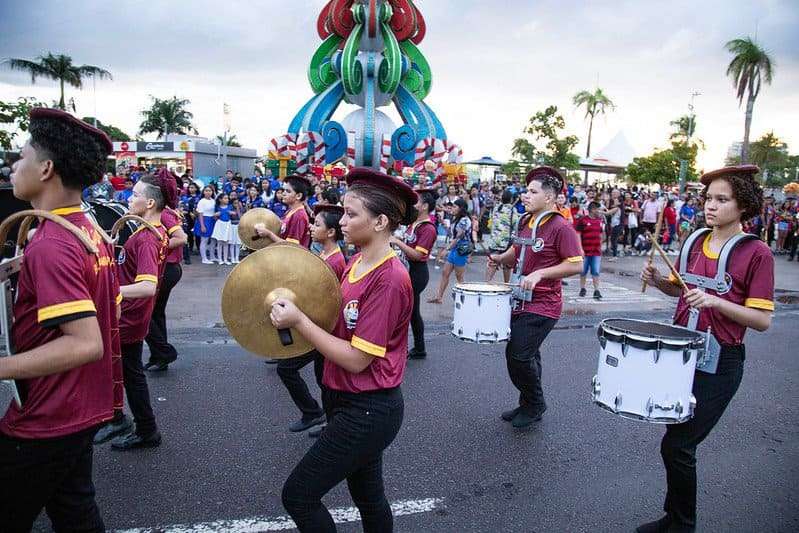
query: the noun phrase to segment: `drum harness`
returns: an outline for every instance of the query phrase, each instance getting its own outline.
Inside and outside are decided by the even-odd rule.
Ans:
[[[710,289],[719,294],[725,294],[732,289],[732,280],[727,271],[728,262],[733,251],[738,245],[745,241],[757,238],[754,234],[740,233],[732,237],[725,242],[719,254],[716,277],[712,278],[702,276],[688,272],[688,261],[694,245],[700,238],[706,238],[712,230],[708,228],[702,228],[691,234],[681,248],[680,259],[678,270],[685,283],[692,285],[703,291]],[[696,369],[707,373],[716,374],[721,348],[710,328],[705,333],[705,347],[697,362]],[[699,331],[697,328],[701,310],[690,308],[687,329]]]
[[[526,220],[526,216],[521,218],[517,227],[512,236],[511,241],[513,245],[519,245],[521,249],[519,258],[515,268],[511,276],[512,294],[512,310],[519,310],[523,306],[523,302],[531,302],[533,299],[533,290],[522,290],[521,283],[525,276],[523,272],[526,254],[526,249],[529,247],[533,253],[539,253],[543,248],[543,241],[538,242],[537,235],[537,231],[541,223],[546,217],[553,216],[562,216],[558,211],[545,211],[538,215],[535,219],[532,226],[532,232],[530,238],[525,238],[519,237],[520,228]]]

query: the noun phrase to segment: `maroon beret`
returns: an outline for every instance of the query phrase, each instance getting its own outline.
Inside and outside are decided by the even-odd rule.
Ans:
[[[700,179],[700,182],[707,187],[714,180],[734,175],[742,175],[753,179],[754,175],[760,172],[758,165],[740,165],[738,166],[730,166],[708,172],[703,174]]]
[[[412,207],[415,206],[418,200],[418,195],[411,187],[402,180],[385,174],[367,167],[358,167],[350,171],[346,178],[347,185],[352,185],[356,183],[360,183],[381,188],[390,192],[398,196],[407,206],[409,212]]]
[[[51,108],[38,107],[31,110],[29,117],[31,121],[43,119],[59,120],[68,124],[76,127],[93,136],[106,150],[110,154],[113,150],[113,144],[106,133],[62,110]]]
[[[313,211],[314,215],[320,214],[318,213],[323,212],[329,212],[341,215],[345,214],[344,213],[344,208],[341,206],[330,204],[314,204]]]
[[[563,184],[565,181],[563,177],[560,172],[556,169],[552,167],[548,166],[540,166],[531,170],[527,175],[525,181],[527,185],[535,178],[540,177],[549,177],[557,179]]]

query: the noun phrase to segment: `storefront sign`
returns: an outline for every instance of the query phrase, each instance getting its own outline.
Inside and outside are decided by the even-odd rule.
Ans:
[[[170,152],[174,151],[174,142],[137,142],[137,151],[142,152]]]

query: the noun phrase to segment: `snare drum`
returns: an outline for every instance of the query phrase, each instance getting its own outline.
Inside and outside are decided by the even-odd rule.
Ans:
[[[662,424],[673,424],[685,422],[692,417],[696,403],[692,390],[697,359],[704,350],[704,334],[686,328],[658,323],[624,319],[606,319],[601,322],[597,332],[601,347],[599,357],[597,374],[593,377],[593,399],[596,404],[622,417]]]
[[[511,287],[484,283],[462,283],[455,286],[452,291],[454,302],[454,313],[452,327],[452,335],[464,341],[482,344],[490,344],[509,341],[510,333],[511,307]]]

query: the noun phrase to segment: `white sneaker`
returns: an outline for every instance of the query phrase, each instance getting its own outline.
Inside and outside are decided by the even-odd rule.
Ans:
[[[202,264],[213,264],[213,262],[209,260],[205,259],[203,259],[202,262]]]
[[[231,261],[227,260],[223,262],[225,263],[223,264],[228,265],[232,265],[233,263]]]

